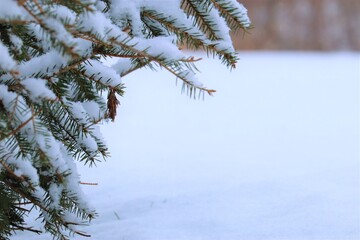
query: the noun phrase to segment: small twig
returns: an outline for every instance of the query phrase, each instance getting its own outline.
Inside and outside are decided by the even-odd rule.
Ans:
[[[92,236],[83,232],[77,231],[75,231],[73,232],[81,236],[86,237],[90,237]]]
[[[86,185],[93,185],[94,186],[99,184],[97,183],[95,183],[83,182],[80,181],[79,184]]]
[[[182,59],[179,61],[186,62],[197,62],[202,60],[202,58],[198,58],[196,59],[193,57],[191,57],[187,59]]]
[[[29,214],[30,210],[28,209],[23,208],[21,207],[15,206],[13,207],[24,212],[28,212]]]
[[[105,53],[97,51],[94,51],[93,54],[98,54],[111,57],[127,58],[135,59],[136,58],[144,58],[143,56],[127,55],[118,54],[110,53]]]
[[[19,6],[23,6],[27,1],[28,0],[18,0],[18,4]]]
[[[13,230],[28,231],[35,232],[33,233],[41,234],[42,232],[41,230],[37,230],[30,227],[26,227],[20,226],[16,224],[11,224],[16,227],[11,229]]]

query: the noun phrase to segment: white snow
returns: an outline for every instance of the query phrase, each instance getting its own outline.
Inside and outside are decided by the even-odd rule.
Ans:
[[[111,66],[120,76],[130,70],[134,68],[133,64],[132,66],[132,61],[129,57],[128,59],[124,58],[120,58],[118,59],[117,59],[116,63]]]
[[[360,53],[241,53],[238,68],[230,72],[216,61],[206,60],[198,64],[202,73],[197,76],[210,87],[217,90],[215,96],[196,101],[180,94],[180,86],[176,87],[174,77],[167,73],[144,70],[130,74],[122,79],[127,87],[116,122],[102,125],[102,131],[113,156],[93,169],[78,166],[82,182],[98,182],[98,186],[82,186],[87,197],[97,210],[99,216],[89,227],[80,228],[92,235],[91,239],[128,240],[331,240],[356,240],[360,238],[360,215],[359,130],[359,101]],[[20,232],[14,239],[43,239],[37,235]]]
[[[17,1],[13,0],[1,0],[0,15],[0,19],[10,21],[8,20],[16,21],[27,20],[31,19],[30,15],[22,8],[18,5]]]
[[[43,79],[35,78],[28,78],[26,79],[21,81],[21,83],[29,93],[29,96],[34,102],[38,102],[44,99],[50,99],[55,100],[56,98],[55,94],[47,87],[47,80]]]
[[[20,77],[26,77],[33,76],[37,74],[41,75],[42,76],[50,76],[54,73],[58,71],[62,67],[66,66],[70,60],[70,57],[65,55],[63,56],[55,50],[52,50],[40,56],[32,58],[32,59],[26,62],[25,62],[19,66]],[[47,63],[48,64],[43,64],[43,63]]]
[[[238,20],[244,23],[244,27],[250,27],[251,23],[247,13],[248,12],[244,5],[240,3],[236,0],[225,1],[223,0],[218,0],[217,3],[222,4],[226,3],[225,4],[232,7],[237,9],[236,11],[231,14],[236,15],[237,20]]]
[[[150,54],[152,56],[162,56],[164,60],[170,61],[174,60],[175,61],[186,57],[178,48],[174,43],[176,42],[173,36],[169,37],[159,37],[161,36],[151,39],[145,39],[141,40],[139,39],[135,39],[138,41],[136,45],[137,49],[146,50],[146,53]]]
[[[184,78],[188,80],[189,82],[190,83],[195,86],[199,88],[201,88],[205,85],[197,79],[197,77],[193,71],[187,70],[185,71],[180,74],[179,75]]]
[[[9,115],[9,116],[12,120],[11,123],[13,126],[15,128],[21,124],[22,124],[29,120],[32,117],[30,109],[27,106],[24,98],[10,91],[9,92],[8,86],[0,84],[0,99]],[[33,126],[29,123],[25,124],[21,129],[22,130],[20,131],[29,132],[29,137],[31,136],[30,131],[32,134],[33,130]],[[21,109],[20,109],[15,106],[21,106]]]
[[[118,73],[113,69],[109,67],[108,67],[101,63],[95,60],[88,60],[86,64],[82,64],[85,70],[85,74],[89,77],[96,81],[98,81],[107,86],[115,87],[121,84],[121,79]]]
[[[17,36],[13,34],[8,35],[10,36],[10,39],[16,50],[17,51],[20,53],[21,52],[21,48],[23,45],[23,41]]]
[[[85,32],[87,31],[95,34],[102,38],[107,38],[108,36],[108,31],[114,26],[111,21],[111,20],[106,17],[103,13],[99,12],[88,12],[81,14],[79,17],[79,28],[80,28]]]
[[[77,141],[80,146],[84,148],[95,156],[98,148],[98,146],[95,140],[92,136],[83,134],[83,135],[78,138]]]
[[[97,121],[103,118],[104,116],[104,111],[100,111],[102,110],[99,108],[98,102],[97,104],[95,101],[88,101],[86,102],[82,102],[81,104],[86,113],[87,114],[88,114],[91,119],[95,121]]]
[[[15,93],[11,92],[8,90],[8,86],[0,84],[0,99],[6,110],[10,112],[14,109],[14,107],[13,105],[16,100],[17,95]]]
[[[79,121],[79,123],[84,124],[84,125],[88,124],[88,116],[86,111],[84,108],[83,104],[80,102],[73,102],[67,99],[63,99],[62,101],[66,104],[73,118]]]
[[[7,48],[0,40],[0,57],[1,55],[0,62],[0,70],[10,71],[15,69],[16,65],[16,64],[15,60],[11,57]]]
[[[75,24],[76,22],[76,13],[75,13],[70,9],[64,6],[60,5],[56,5],[56,7],[52,9],[53,14],[57,19],[67,23],[70,24]]]

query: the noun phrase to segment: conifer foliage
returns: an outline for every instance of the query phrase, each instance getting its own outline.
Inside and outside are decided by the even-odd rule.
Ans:
[[[229,34],[229,30],[249,29],[250,25],[246,9],[235,0],[40,0],[1,0],[0,17],[0,239],[6,239],[17,231],[48,232],[56,239],[67,239],[69,234],[88,235],[79,230],[79,226],[90,221],[96,214],[82,193],[75,161],[80,161],[88,165],[92,165],[108,156],[108,150],[99,131],[98,123],[109,119],[114,120],[120,96],[124,93],[122,78],[135,70],[146,67],[152,68],[156,66],[170,72],[183,83],[183,89],[193,98],[205,93],[212,94],[214,90],[209,89],[196,79],[194,62],[198,60],[182,52],[178,46],[185,46],[191,49],[201,49],[220,58],[223,63],[230,67],[235,67],[237,59]],[[42,229],[35,229],[26,223],[26,216],[31,211],[36,211],[43,225]],[[104,65],[102,60],[110,57],[119,59],[117,63],[111,67]]]

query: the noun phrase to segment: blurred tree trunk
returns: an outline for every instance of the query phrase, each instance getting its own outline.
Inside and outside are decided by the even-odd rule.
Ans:
[[[234,42],[237,49],[258,49],[281,50],[360,50],[360,0],[258,0],[239,0],[249,10],[249,14],[255,28],[243,38],[242,32],[234,36]]]

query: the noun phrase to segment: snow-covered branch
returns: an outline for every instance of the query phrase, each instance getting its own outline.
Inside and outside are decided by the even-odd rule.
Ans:
[[[174,75],[174,79],[183,82],[183,89],[192,97],[206,93],[212,94],[216,91],[208,88],[196,78],[196,59],[180,49],[184,45],[191,49],[201,49],[219,57],[227,66],[235,67],[237,59],[229,34],[230,29],[248,29],[250,25],[245,8],[234,0],[161,0],[157,1],[133,0],[60,0],[56,1],[38,0],[1,0],[0,17],[0,202],[6,202],[6,211],[0,206],[0,224],[0,238],[4,239],[13,233],[10,229],[37,231],[25,226],[24,217],[28,210],[17,205],[23,202],[39,208],[39,217],[43,222],[43,229],[59,239],[67,239],[70,232],[83,236],[89,236],[77,228],[85,221],[91,220],[96,214],[81,191],[79,178],[74,161],[78,160],[93,164],[108,156],[106,144],[100,133],[98,123],[108,119],[115,120],[119,99],[124,93],[123,79],[132,72],[144,67],[158,66]],[[103,58],[118,58],[118,63],[111,67],[105,65]]]

